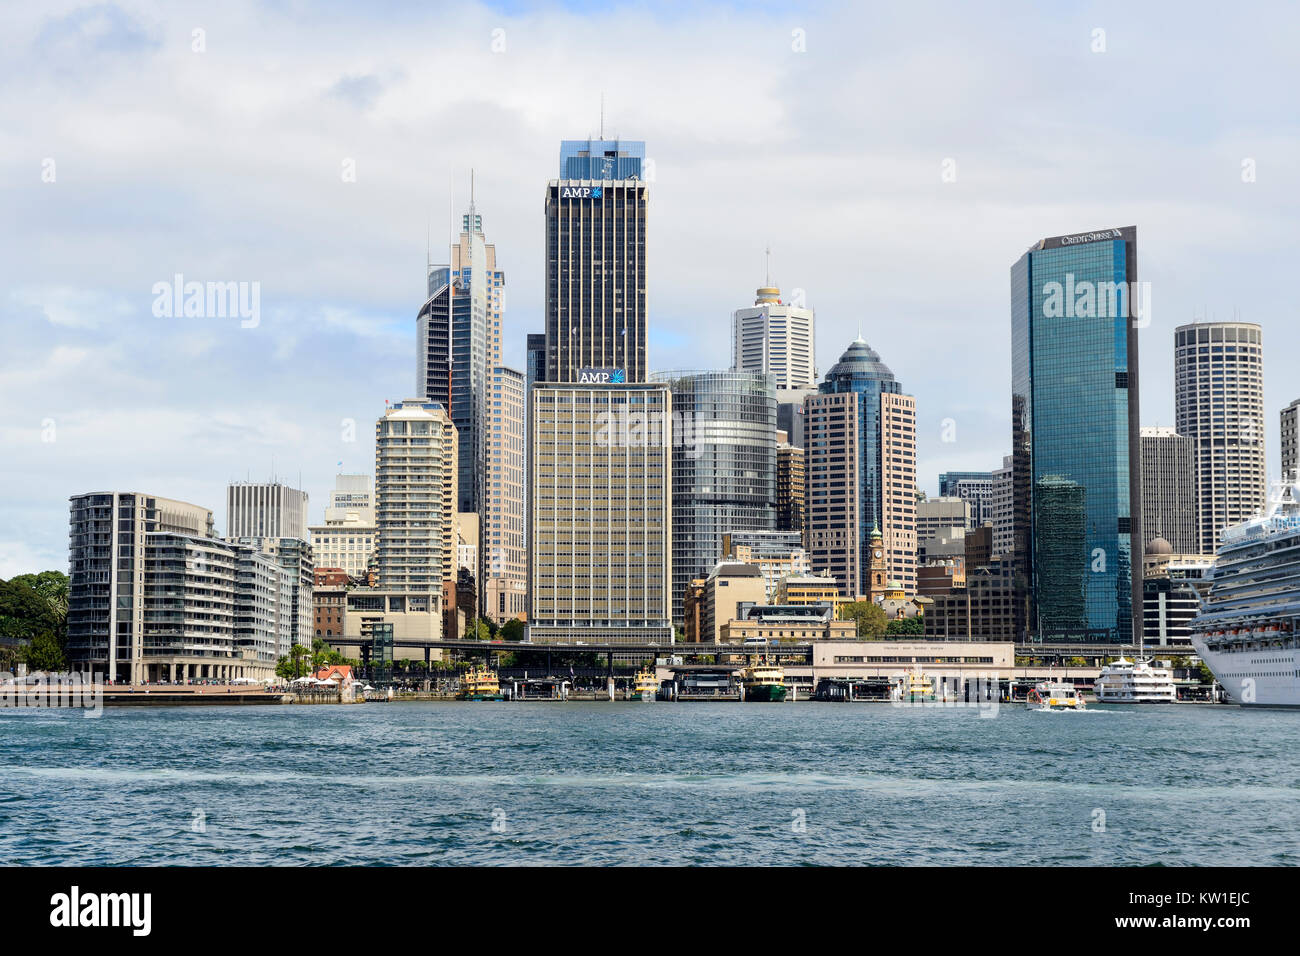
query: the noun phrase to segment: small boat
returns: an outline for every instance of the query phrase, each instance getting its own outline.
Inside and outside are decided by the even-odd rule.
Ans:
[[[1029,691],[1026,703],[1027,708],[1032,710],[1081,711],[1085,709],[1085,702],[1074,685],[1061,682],[1042,682]]]
[[[932,679],[927,675],[918,671],[912,671],[894,685],[892,694],[894,701],[913,702],[929,702],[937,700]]]
[[[766,702],[781,702],[785,700],[786,692],[783,669],[779,665],[759,662],[746,670],[744,678],[744,701],[749,702],[757,701]]]
[[[462,678],[460,691],[457,695],[457,699],[475,701],[497,701],[504,700],[504,696],[500,691],[497,673],[485,667],[471,667]]]
[[[656,699],[659,688],[659,682],[655,672],[649,669],[642,669],[637,672],[634,678],[632,691],[629,697],[630,700],[641,701],[652,701]]]

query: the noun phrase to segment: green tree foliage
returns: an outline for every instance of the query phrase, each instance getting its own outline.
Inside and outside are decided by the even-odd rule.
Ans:
[[[52,635],[61,646],[65,638],[69,587],[68,577],[59,571],[44,571],[39,573],[19,575],[0,583],[0,637],[15,641],[28,641],[41,634]]]
[[[39,573],[18,575],[6,581],[0,581],[0,645],[7,645],[0,649],[0,667],[8,668],[19,662],[26,662],[31,670],[60,671],[68,669],[64,651],[66,640],[69,578],[60,571],[44,571]]]
[[[885,635],[889,625],[888,618],[882,608],[870,601],[857,601],[841,605],[840,617],[845,620],[855,620],[857,627],[857,636],[867,638],[877,638]]]
[[[515,642],[524,640],[525,634],[525,624],[522,620],[512,619],[500,627],[499,635],[502,640]]]
[[[64,671],[68,669],[63,650],[52,634],[38,634],[20,652],[24,658],[30,671]]]
[[[924,617],[919,614],[910,618],[888,620],[886,633],[890,635],[909,636],[919,636],[924,634]]]

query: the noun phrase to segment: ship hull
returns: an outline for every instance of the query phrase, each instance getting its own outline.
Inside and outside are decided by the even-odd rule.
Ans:
[[[746,686],[744,696],[745,702],[781,702],[785,700],[786,694],[786,687],[779,685]]]
[[[1257,650],[1222,651],[1210,650],[1200,634],[1193,633],[1192,642],[1198,654],[1209,668],[1231,702],[1243,706],[1300,708],[1300,649],[1275,647]]]

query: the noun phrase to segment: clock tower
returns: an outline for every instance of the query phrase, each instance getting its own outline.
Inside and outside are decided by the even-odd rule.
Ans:
[[[877,524],[873,528],[870,539],[867,599],[874,603],[886,593],[886,562],[882,535]]]

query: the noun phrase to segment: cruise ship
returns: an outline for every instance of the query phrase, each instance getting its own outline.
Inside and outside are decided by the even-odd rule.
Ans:
[[[1279,707],[1300,706],[1300,649],[1297,645],[1297,631],[1300,627],[1300,484],[1275,484],[1266,513],[1224,530],[1211,574],[1209,594],[1203,599],[1200,615],[1190,622],[1191,642],[1234,704]]]

